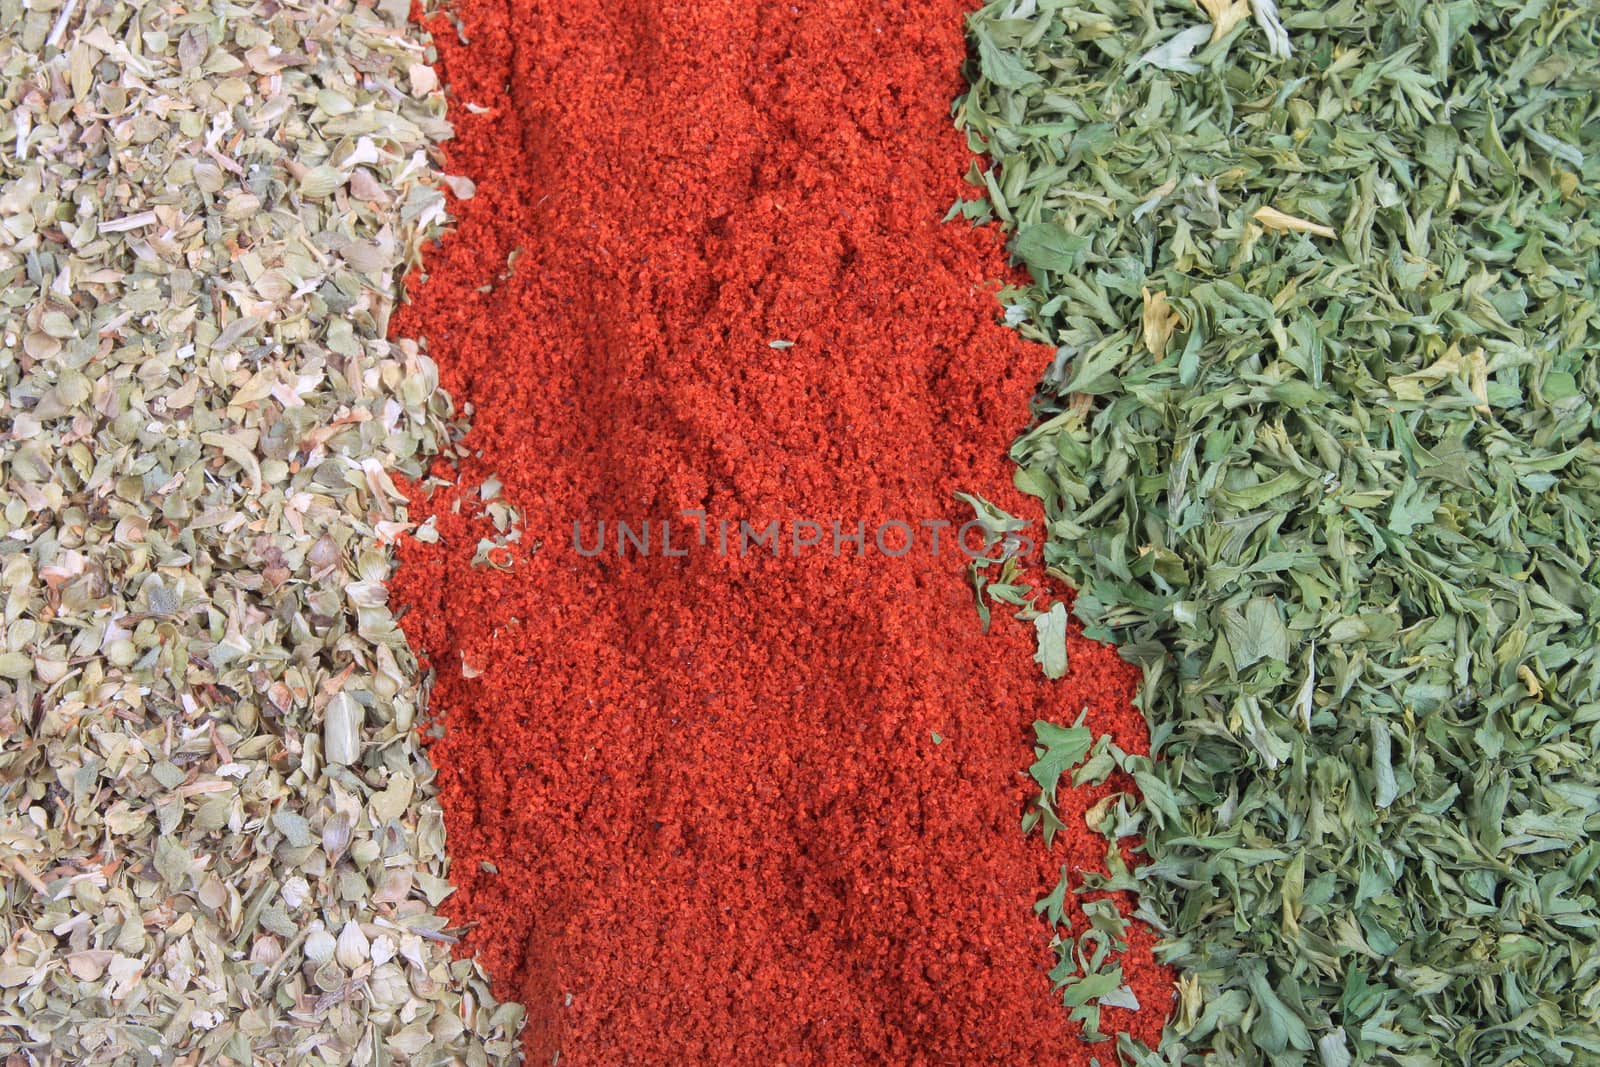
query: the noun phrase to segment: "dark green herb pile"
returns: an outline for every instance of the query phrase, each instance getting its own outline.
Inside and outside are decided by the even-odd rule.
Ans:
[[[1018,485],[1042,498],[1050,527],[1046,561],[1080,591],[1074,609],[1092,635],[1116,642],[1145,672],[1140,699],[1159,754],[1153,762],[1098,748],[1076,779],[1103,777],[1114,761],[1137,772],[1141,790],[1102,822],[1112,838],[1143,834],[1142,907],[1181,976],[1179,1005],[1159,1053],[1123,1046],[1138,1063],[1492,1065],[1600,1064],[1600,774],[1600,360],[1600,9],[1593,4],[1472,0],[1273,5],[1268,1],[1005,0],[973,15],[972,85],[957,118],[993,166],[973,174],[988,194],[961,211],[1005,224],[1034,284],[1009,293],[1008,321],[1060,350],[1040,395],[1040,420],[1015,446]],[[1069,941],[1058,973],[1073,1004],[1075,954]]]

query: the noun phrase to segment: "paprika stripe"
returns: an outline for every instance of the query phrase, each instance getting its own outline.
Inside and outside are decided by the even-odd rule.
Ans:
[[[530,1063],[698,1063],[1087,1064],[1110,1046],[1085,1042],[1050,986],[1050,932],[1033,911],[1062,868],[1102,871],[1105,845],[1082,815],[1127,781],[1062,794],[1053,851],[1020,834],[1033,720],[1076,718],[1131,752],[1148,750],[1128,664],[1071,630],[1067,678],[1046,683],[1032,659],[1031,629],[999,614],[983,633],[954,532],[974,513],[953,494],[973,492],[1015,515],[1038,515],[1011,485],[1007,451],[1051,353],[1001,326],[993,286],[1008,270],[997,234],[943,221],[971,158],[948,118],[965,48],[959,3],[465,0],[431,22],[457,135],[448,163],[478,186],[393,329],[426,339],[446,387],[473,415],[459,463],[408,489],[439,538],[406,543],[393,589],[409,639],[437,674],[430,702],[443,734],[433,743],[458,892],[444,904],[507,997],[525,1003]],[[1150,959],[1151,934],[1135,924],[1121,966],[1143,1009],[1106,1008],[1102,1026],[1155,1042],[1172,999],[1170,976]],[[518,540],[485,515],[485,496],[518,511]]]

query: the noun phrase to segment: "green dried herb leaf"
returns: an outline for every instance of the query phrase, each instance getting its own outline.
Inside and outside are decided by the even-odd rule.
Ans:
[[[1057,602],[1046,612],[1035,617],[1033,622],[1036,629],[1037,649],[1035,661],[1040,663],[1047,678],[1060,679],[1066,674],[1068,667],[1067,637],[1068,613],[1064,604]]]
[[[1042,720],[1036,721],[1034,727],[1038,743],[1035,749],[1036,761],[1030,768],[1030,774],[1041,789],[1043,801],[1047,804],[1053,801],[1056,788],[1062,774],[1081,761],[1088,752],[1093,740],[1092,735],[1088,728],[1082,725],[1080,716],[1080,724],[1069,727],[1060,727]]]

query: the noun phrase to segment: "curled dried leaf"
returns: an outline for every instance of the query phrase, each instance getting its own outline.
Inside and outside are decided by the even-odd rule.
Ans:
[[[1285,213],[1269,206],[1263,206],[1254,213],[1253,219],[1267,230],[1285,232],[1302,232],[1326,238],[1336,238],[1336,233],[1331,227]]]

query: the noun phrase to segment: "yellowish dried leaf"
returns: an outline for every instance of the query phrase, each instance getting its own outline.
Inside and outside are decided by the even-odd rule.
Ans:
[[[1165,291],[1153,291],[1144,286],[1141,291],[1143,299],[1142,328],[1142,337],[1144,345],[1157,361],[1163,361],[1172,335],[1181,324],[1183,318],[1169,303]]]
[[[1213,22],[1213,29],[1210,41],[1217,41],[1224,37],[1252,13],[1249,0],[1195,0]]]
[[[1336,233],[1331,227],[1285,213],[1269,206],[1263,206],[1254,213],[1253,219],[1267,230],[1273,231],[1302,232],[1330,239],[1336,237]]]

